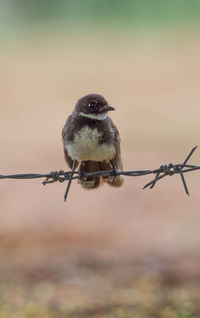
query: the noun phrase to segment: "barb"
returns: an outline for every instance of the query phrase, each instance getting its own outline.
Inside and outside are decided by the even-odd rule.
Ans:
[[[197,146],[191,150],[182,164],[175,164],[175,165],[171,163],[168,165],[161,166],[159,170],[158,170],[154,179],[150,182],[146,184],[143,188],[144,189],[148,187],[151,189],[155,186],[156,182],[161,179],[168,175],[171,176],[174,174],[180,174],[184,189],[187,195],[189,195],[189,193],[187,185],[183,174],[191,171],[200,169],[200,166],[196,166],[188,165],[186,164],[194,152],[196,150]],[[183,168],[188,168],[188,167],[192,170],[185,169]],[[164,173],[161,175],[159,174]]]
[[[68,194],[71,184],[73,175],[75,170],[77,161],[75,160],[73,160],[72,170],[70,178],[68,182],[68,183],[65,193],[64,197],[64,201],[66,201]]]
[[[85,178],[93,176],[100,176],[114,178],[112,177],[120,175],[129,176],[142,176],[151,174],[155,175],[154,179],[146,184],[143,188],[144,189],[148,188],[152,189],[156,184],[160,180],[167,176],[171,176],[175,174],[179,174],[185,190],[186,194],[189,195],[189,191],[185,179],[184,174],[192,171],[199,170],[200,166],[192,165],[188,165],[187,163],[198,146],[195,146],[189,153],[183,163],[179,164],[174,164],[172,163],[160,166],[160,168],[152,170],[123,171],[119,171],[115,169],[108,170],[104,171],[97,171],[88,173],[83,171],[82,170],[81,175],[79,171],[74,171],[75,167],[75,162],[72,171],[66,172],[62,170],[58,171],[52,171],[48,174],[24,174],[4,175],[0,175],[0,179],[29,179],[46,178],[42,183],[44,185],[51,183],[69,181],[65,194],[64,198],[66,200],[72,180],[76,179]]]

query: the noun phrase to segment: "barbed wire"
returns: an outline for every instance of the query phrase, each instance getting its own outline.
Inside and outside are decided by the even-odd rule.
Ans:
[[[186,164],[191,157],[195,150],[196,150],[197,146],[196,145],[189,153],[183,163],[179,164],[175,164],[171,163],[163,165],[156,169],[152,170],[123,171],[119,171],[115,169],[108,170],[104,171],[86,172],[82,171],[74,171],[72,167],[72,171],[64,172],[63,170],[57,171],[52,171],[47,174],[20,174],[4,175],[0,175],[0,179],[29,179],[46,178],[42,183],[44,185],[56,182],[61,182],[68,181],[68,185],[65,194],[64,199],[66,200],[72,180],[85,178],[95,176],[109,177],[113,178],[120,175],[136,177],[137,176],[142,176],[152,174],[156,176],[142,188],[144,189],[148,188],[152,189],[158,181],[167,176],[171,176],[176,174],[180,175],[186,194],[189,195],[189,191],[185,179],[184,174],[192,171],[199,170],[200,166]]]

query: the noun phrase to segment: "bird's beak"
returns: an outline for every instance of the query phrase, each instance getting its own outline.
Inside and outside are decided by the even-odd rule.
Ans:
[[[113,111],[116,109],[114,107],[109,105],[106,105],[101,108],[101,112]]]

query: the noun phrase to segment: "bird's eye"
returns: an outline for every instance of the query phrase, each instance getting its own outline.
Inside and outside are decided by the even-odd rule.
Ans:
[[[91,101],[88,105],[89,108],[92,108],[96,106],[97,102],[95,101]]]

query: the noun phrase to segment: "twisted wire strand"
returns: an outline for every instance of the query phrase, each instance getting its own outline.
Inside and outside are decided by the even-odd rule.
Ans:
[[[110,169],[112,170],[89,172],[83,172],[83,175],[80,175],[79,171],[72,171],[64,172],[63,170],[57,171],[52,171],[47,174],[33,174],[35,173],[23,174],[0,175],[0,179],[29,179],[46,178],[42,183],[44,185],[51,183],[69,181],[68,188],[69,192],[70,185],[72,180],[94,176],[110,177],[122,175],[125,176],[129,176],[133,177],[154,174],[154,178],[143,187],[143,189],[148,188],[152,189],[158,181],[167,176],[172,176],[176,174],[180,175],[186,194],[189,195],[189,191],[185,179],[184,174],[193,171],[199,170],[200,166],[186,164],[191,157],[195,150],[196,150],[197,146],[190,151],[183,163],[179,164],[173,164],[173,163],[162,165],[158,168],[153,170],[147,170],[125,171],[121,171]]]

